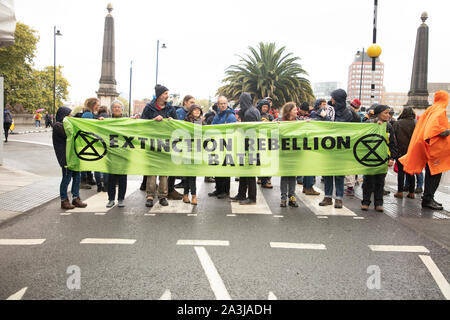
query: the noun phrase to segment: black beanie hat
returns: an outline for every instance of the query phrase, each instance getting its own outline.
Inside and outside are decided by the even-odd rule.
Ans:
[[[155,86],[155,90],[156,98],[157,98],[163,94],[165,92],[170,90],[164,86],[158,84]]]
[[[388,109],[391,109],[386,105],[377,105],[374,110],[374,115],[376,116],[383,112],[384,111]]]

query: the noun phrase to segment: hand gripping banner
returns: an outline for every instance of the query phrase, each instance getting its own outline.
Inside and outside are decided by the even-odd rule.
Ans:
[[[387,173],[388,155],[386,125],[371,124],[304,121],[261,123],[241,123],[206,126],[175,120],[164,120],[160,122],[148,120],[118,119],[94,120],[65,117],[64,126],[67,136],[67,165],[70,170],[79,171],[93,171],[129,175],[240,177],[275,176],[334,176],[364,174],[370,175]]]

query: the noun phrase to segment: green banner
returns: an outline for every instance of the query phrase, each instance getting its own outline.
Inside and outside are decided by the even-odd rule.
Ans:
[[[75,171],[96,171],[116,174],[139,175],[180,176],[240,177],[287,176],[326,176],[387,173],[388,154],[386,125],[371,124],[304,121],[261,123],[240,123],[208,126],[204,126],[177,120],[165,120],[160,122],[148,120],[118,119],[94,120],[65,117],[64,126],[67,136],[67,160],[68,168]]]

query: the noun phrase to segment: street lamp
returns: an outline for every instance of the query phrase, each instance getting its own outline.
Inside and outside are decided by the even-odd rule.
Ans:
[[[158,39],[157,41],[157,52],[156,69],[156,86],[158,83],[158,75],[159,59],[159,52],[160,44],[159,46],[160,41]],[[165,42],[161,47],[161,49],[167,49]]]
[[[60,30],[56,30],[56,26],[54,26],[54,68],[54,81],[53,94],[54,92],[53,101],[53,123],[54,125],[56,121],[55,117],[56,99],[56,36],[62,36],[62,33],[61,35]]]
[[[358,58],[362,57],[361,68],[360,86],[359,99],[361,102],[362,95],[361,97],[362,89],[363,74],[364,62],[365,54],[365,50],[363,47],[362,56],[360,51],[357,51],[356,57]]]
[[[132,97],[132,67],[133,61],[131,61],[130,68],[130,81],[129,98],[129,117],[131,117],[131,109],[132,99],[131,101]]]

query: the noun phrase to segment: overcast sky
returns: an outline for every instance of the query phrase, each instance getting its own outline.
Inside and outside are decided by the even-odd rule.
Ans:
[[[286,46],[287,51],[301,58],[302,67],[307,71],[310,82],[340,81],[347,90],[348,67],[352,62],[357,51],[372,44],[373,10],[373,0],[299,0],[295,1],[279,0],[171,0],[159,1],[137,0],[15,0],[17,20],[33,27],[40,36],[35,64],[39,68],[53,64],[53,28],[55,24],[64,36],[57,38],[57,64],[64,66],[63,73],[70,83],[70,99],[76,103],[94,95],[99,86],[101,68],[104,22],[107,13],[106,6],[110,1],[114,6],[117,91],[128,99],[130,61],[133,60],[133,99],[142,99],[154,95],[156,60],[156,43],[159,38],[168,48],[160,51],[159,82],[174,92],[182,95],[191,94],[198,99],[214,96],[228,66],[238,63],[239,58],[235,55],[248,53],[247,46],[255,46],[260,42],[276,42],[277,46]],[[429,16],[427,23],[430,28],[428,81],[433,82],[450,82],[450,28],[448,20],[450,0],[379,0],[377,41],[383,50],[381,61],[385,63],[385,76],[384,83],[387,91],[407,92],[409,88],[417,29],[421,23],[420,16],[423,11],[427,11]]]

